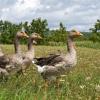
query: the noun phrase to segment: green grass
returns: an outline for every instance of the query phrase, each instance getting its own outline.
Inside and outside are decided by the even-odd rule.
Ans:
[[[78,62],[76,67],[68,74],[63,78],[65,81],[66,82],[61,82],[59,87],[58,88],[56,83],[52,83],[47,87],[43,86],[45,85],[45,83],[42,78],[37,72],[36,68],[33,65],[28,68],[26,72],[27,75],[23,76],[24,75],[20,75],[18,78],[15,76],[10,76],[8,81],[7,82],[3,81],[0,82],[0,100],[100,100],[100,49],[97,49],[97,47],[99,48],[100,46],[98,45],[95,49],[93,46],[91,49],[90,45],[88,46],[87,47],[88,43],[84,42],[83,43],[79,42],[77,44],[78,47],[77,48]],[[66,53],[66,46],[52,46],[54,47],[48,46],[37,46],[35,47],[36,55],[37,57],[44,56],[45,56],[50,53],[56,53],[57,51],[58,50],[62,50],[60,51]],[[7,54],[12,54],[14,51],[13,46],[9,45],[6,45],[2,46],[3,51]],[[27,51],[25,46],[22,46],[23,50]],[[93,44],[91,43],[90,43],[92,47]],[[82,46],[83,45],[85,46]]]
[[[77,44],[76,45],[80,47],[85,47],[89,48],[100,49],[100,43],[98,42],[93,43],[92,41],[79,41],[75,43]]]

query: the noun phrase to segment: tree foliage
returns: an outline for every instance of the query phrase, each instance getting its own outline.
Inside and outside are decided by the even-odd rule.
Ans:
[[[52,44],[50,45],[54,44],[55,46],[55,42],[58,46],[59,43],[64,44],[66,43],[66,40],[68,33],[66,30],[66,28],[61,21],[59,24],[59,25],[58,29],[54,30],[50,30],[48,27],[48,23],[46,19],[36,18],[38,19],[33,19],[30,23],[26,21],[23,24],[22,22],[18,24],[15,24],[8,21],[2,21],[1,19],[0,24],[0,42],[4,44],[11,44],[13,43],[13,39],[15,35],[18,30],[21,30],[22,27],[24,27],[26,32],[27,32],[28,36],[29,35],[34,32],[38,33],[39,34],[43,37],[43,40],[38,42],[40,43],[38,44],[46,44],[44,45]],[[93,28],[89,29],[91,30],[91,34],[88,32],[83,32],[84,36],[85,37],[83,37],[77,40],[80,40],[78,41],[86,40],[90,39],[91,40],[94,42],[99,41],[100,43],[100,20],[96,20],[98,21],[94,24]],[[27,42],[24,38],[22,41],[22,43],[26,43]]]
[[[2,43],[6,43],[11,44],[13,41],[13,37],[14,39],[15,34],[19,29],[20,28],[19,25],[13,24],[10,22],[6,21],[2,22],[4,21],[0,21],[0,32],[1,34],[0,39]]]
[[[30,22],[30,26],[29,23],[27,21],[23,23],[15,24],[12,23],[7,21],[2,21],[1,19],[0,24],[0,32],[1,34],[0,39],[1,43],[4,43],[9,44],[13,43],[13,39],[15,35],[18,30],[21,30],[22,27],[24,27],[26,32],[27,32],[28,35],[34,32],[35,32],[39,33],[43,38],[44,36],[44,34],[49,30],[47,20],[43,20],[40,18],[36,19],[33,19],[31,23]],[[23,43],[25,43],[25,40],[23,40]]]
[[[13,39],[17,31],[21,29],[23,27],[24,27],[26,32],[27,32],[28,35],[34,32],[35,32],[39,34],[43,37],[43,40],[38,42],[40,43],[38,44],[49,44],[49,42],[65,42],[66,40],[66,29],[63,24],[63,23],[60,22],[59,27],[58,29],[54,30],[50,31],[52,30],[49,30],[48,25],[48,23],[46,19],[36,18],[38,19],[33,19],[32,22],[28,23],[27,21],[23,23],[22,22],[18,24],[14,24],[10,22],[6,21],[2,21],[1,19],[0,24],[0,32],[1,34],[0,39],[1,43],[9,44],[13,43]],[[23,40],[21,41],[24,43],[27,41]]]
[[[60,22],[59,27],[58,29],[50,31],[47,38],[49,39],[47,40],[51,43],[57,42],[58,44],[58,42],[65,43],[67,36],[66,28],[64,26],[62,22]]]
[[[92,33],[90,36],[90,40],[92,40],[94,42],[100,42],[100,21],[99,18],[95,24],[94,24],[93,28],[89,29],[93,32]]]

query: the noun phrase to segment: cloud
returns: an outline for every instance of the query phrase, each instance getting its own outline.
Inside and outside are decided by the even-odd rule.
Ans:
[[[7,8],[13,5],[16,1],[17,0],[0,0],[0,9],[5,8]]]
[[[34,18],[35,18],[39,17],[44,18],[48,20],[49,26],[51,28],[55,28],[59,27],[59,22],[63,22],[65,26],[69,29],[74,28],[74,27],[79,29],[82,30],[86,31],[95,23],[97,19],[100,19],[100,4],[99,0],[65,0],[9,0],[0,0],[0,9],[1,7],[0,14],[0,19],[7,20],[14,22],[18,22],[16,23],[23,21],[30,21]]]
[[[30,14],[34,14],[37,9],[41,8],[41,6],[39,0],[17,0],[13,5],[7,8],[7,7],[2,8],[1,12],[2,14],[0,18],[0,19],[13,21],[14,22],[18,22],[26,20],[24,19],[27,18],[27,16],[30,17],[30,15],[33,16]]]

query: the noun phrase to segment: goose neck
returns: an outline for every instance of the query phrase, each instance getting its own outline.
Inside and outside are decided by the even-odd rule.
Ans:
[[[28,49],[29,51],[33,51],[34,50],[33,45],[33,39],[29,38],[28,43]]]
[[[68,37],[67,44],[67,48],[69,53],[76,52],[75,47],[74,40],[73,42],[73,37],[69,36]]]
[[[20,44],[19,42],[20,38],[16,36],[14,40],[14,43],[15,53],[20,53],[21,52],[20,49],[19,43]]]

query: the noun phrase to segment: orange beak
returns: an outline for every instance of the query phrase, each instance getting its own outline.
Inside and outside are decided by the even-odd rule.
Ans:
[[[83,36],[83,34],[81,33],[78,35]]]
[[[29,38],[29,37],[24,31],[24,37]]]
[[[78,37],[79,36],[83,36],[83,34],[79,32],[77,32]]]
[[[38,35],[38,39],[44,39],[39,35]]]

